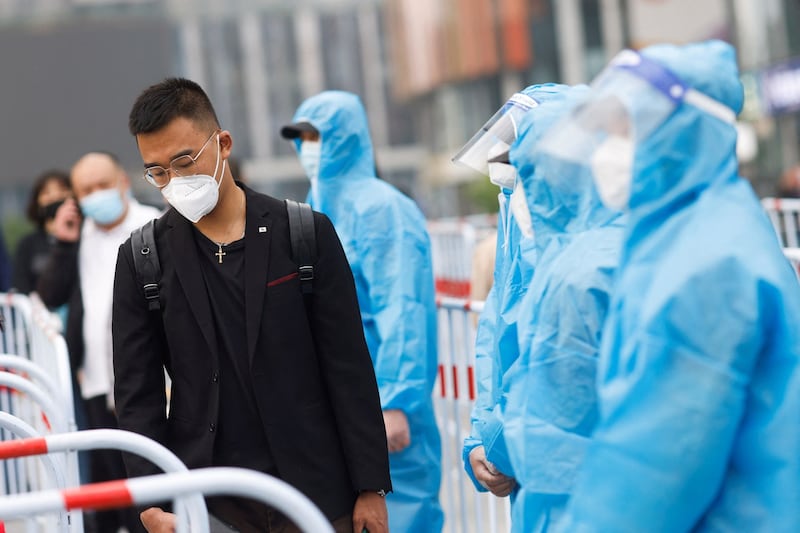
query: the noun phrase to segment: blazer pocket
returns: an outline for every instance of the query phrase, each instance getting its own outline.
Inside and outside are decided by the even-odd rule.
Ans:
[[[293,273],[286,275],[268,282],[267,285],[268,288],[276,286],[287,282],[298,277],[298,272],[293,272]]]

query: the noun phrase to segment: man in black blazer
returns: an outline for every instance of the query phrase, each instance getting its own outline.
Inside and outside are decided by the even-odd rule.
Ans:
[[[191,468],[210,466],[241,466],[272,474],[295,486],[316,503],[339,531],[387,532],[386,506],[382,496],[391,489],[386,441],[376,381],[364,338],[352,274],[332,225],[325,215],[314,213],[318,256],[310,299],[304,299],[292,254],[285,203],[236,183],[226,163],[232,148],[232,134],[221,129],[209,99],[196,83],[182,79],[168,79],[143,91],[132,108],[129,123],[145,165],[145,179],[160,189],[172,208],[156,222],[156,243],[161,262],[160,311],[149,311],[140,282],[136,278],[130,241],[121,246],[116,269],[113,315],[115,398],[120,427],[151,437],[167,445]],[[285,518],[246,499],[209,498],[210,511],[242,531],[283,531]],[[142,512],[142,520],[150,532],[169,531],[175,518],[156,507]],[[125,457],[130,476],[154,473],[151,464],[133,457]],[[163,368],[172,379],[168,412]]]

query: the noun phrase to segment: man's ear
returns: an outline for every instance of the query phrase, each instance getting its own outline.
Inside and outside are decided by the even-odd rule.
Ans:
[[[221,159],[225,159],[229,158],[232,152],[233,142],[231,133],[227,130],[223,130],[219,133],[219,137],[220,155]]]

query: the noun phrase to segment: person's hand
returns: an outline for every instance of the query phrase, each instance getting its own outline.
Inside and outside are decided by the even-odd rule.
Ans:
[[[504,474],[497,470],[495,466],[487,460],[484,446],[477,446],[470,451],[469,456],[469,461],[476,479],[483,486],[493,494],[498,497],[503,497],[508,496],[516,485],[515,479]]]
[[[397,409],[383,411],[384,422],[386,430],[388,449],[389,453],[393,453],[401,451],[410,445],[410,430],[407,417],[401,410]]]
[[[140,513],[140,519],[148,533],[174,533],[176,528],[176,515],[167,512],[157,507],[151,507]]]
[[[77,242],[80,236],[81,213],[77,203],[72,198],[68,198],[57,210],[53,221],[52,229],[52,233],[55,238],[61,241],[68,242]]]
[[[370,533],[388,533],[388,513],[385,498],[376,492],[365,491],[360,493],[356,501],[353,512],[353,531],[357,533],[362,533],[365,529]]]

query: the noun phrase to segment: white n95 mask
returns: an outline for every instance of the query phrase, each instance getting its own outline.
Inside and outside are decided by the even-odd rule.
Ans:
[[[193,223],[197,223],[201,218],[209,213],[214,209],[218,202],[220,182],[225,169],[226,161],[222,161],[222,172],[218,181],[216,178],[217,170],[219,166],[219,143],[218,146],[217,162],[215,166],[214,176],[200,174],[189,176],[174,176],[166,186],[161,189],[162,194],[166,201],[183,216]]]
[[[311,197],[313,205],[317,209],[321,209],[319,194],[318,183],[321,155],[321,141],[315,141],[305,140],[300,144],[299,159],[300,163],[310,181],[311,187]]]
[[[515,167],[507,162],[488,162],[488,173],[490,181],[498,187],[509,190],[513,190],[516,182],[517,173]],[[486,155],[489,161],[493,158],[499,156],[509,150],[509,145],[501,141],[491,147]]]
[[[489,178],[492,183],[501,188],[513,191],[516,181],[517,174],[515,166],[505,163],[488,163]]]
[[[300,163],[304,169],[307,176],[313,184],[318,179],[321,155],[321,141],[307,141],[302,142],[300,147],[299,156]]]
[[[635,146],[633,141],[627,137],[611,135],[595,151],[591,158],[591,168],[596,187],[601,200],[607,207],[617,210],[623,210],[627,208],[630,196],[632,177],[632,170],[635,151]]]

